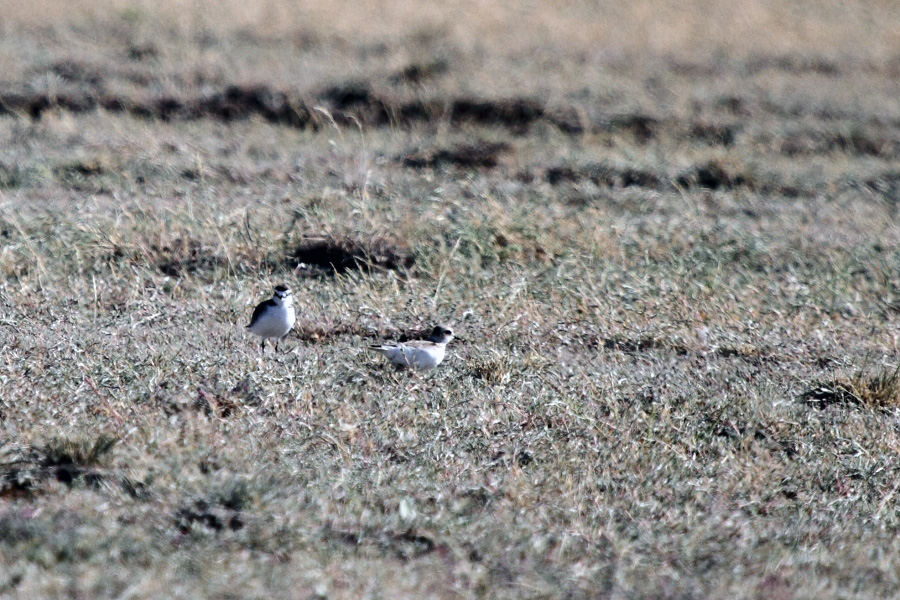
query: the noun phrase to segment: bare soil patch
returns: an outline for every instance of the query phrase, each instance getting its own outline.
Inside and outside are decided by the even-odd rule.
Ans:
[[[383,238],[375,238],[364,240],[354,238],[325,236],[327,237],[307,237],[298,243],[289,258],[289,264],[295,267],[298,263],[318,267],[327,273],[342,273],[349,270],[410,269],[415,263],[415,258],[408,248]]]
[[[416,151],[399,157],[404,166],[415,168],[432,168],[450,165],[465,168],[493,168],[497,166],[502,155],[511,152],[510,144],[503,142],[480,142],[461,144],[448,148],[435,148]]]

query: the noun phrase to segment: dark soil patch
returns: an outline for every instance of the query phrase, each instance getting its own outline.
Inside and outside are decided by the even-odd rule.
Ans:
[[[849,378],[840,377],[824,382],[819,382],[801,396],[802,400],[811,405],[816,406],[842,405],[883,409],[894,409],[900,406],[900,367],[890,370],[879,370],[872,372],[861,372]]]
[[[224,91],[198,98],[186,99],[163,96],[145,100],[93,92],[61,93],[50,95],[42,93],[32,94],[10,93],[0,95],[0,114],[27,113],[32,119],[39,119],[45,111],[54,109],[80,113],[102,108],[111,112],[124,112],[140,117],[164,120],[214,118],[226,121],[244,119],[257,115],[271,122],[298,127],[315,127],[317,123],[304,103],[295,100],[284,93],[265,86],[228,86]]]
[[[174,519],[176,528],[183,534],[190,534],[198,524],[216,532],[224,530],[238,531],[244,527],[244,522],[240,510],[222,505],[213,504],[204,500],[197,500],[190,506],[182,508],[176,511]]]
[[[54,93],[0,92],[0,114],[26,114],[36,120],[47,110],[61,110],[78,113],[101,109],[113,112],[122,112],[143,118],[165,120],[188,120],[211,118],[229,121],[258,116],[270,122],[301,128],[319,128],[323,119],[314,113],[313,106],[324,103],[339,124],[350,124],[353,117],[366,126],[407,126],[413,123],[447,119],[455,125],[470,123],[500,127],[522,133],[534,123],[543,119],[569,133],[580,133],[583,129],[576,119],[549,113],[541,102],[524,98],[494,99],[466,98],[402,101],[375,93],[365,82],[351,82],[322,90],[309,104],[300,97],[263,85],[244,86],[230,85],[221,91],[198,97],[163,96],[140,98],[110,94],[98,89],[82,89]],[[627,120],[615,127],[633,128],[646,138],[647,121]],[[80,77],[79,72],[72,70],[71,77]]]
[[[27,495],[35,491],[46,481],[55,480],[68,486],[81,482],[91,487],[97,487],[104,479],[103,471],[99,467],[105,455],[109,453],[118,439],[102,435],[94,439],[61,439],[53,440],[41,447],[27,447],[18,452],[8,456],[4,462],[0,462],[0,497]]]
[[[841,75],[841,69],[838,64],[823,57],[794,55],[759,55],[748,60],[745,67],[748,72],[753,74],[769,70],[773,70],[796,74],[812,73],[833,76]]]
[[[544,105],[528,99],[486,100],[465,98],[455,100],[451,105],[450,116],[453,123],[468,122],[486,125],[497,125],[517,129],[526,128],[546,115]]]
[[[835,132],[816,132],[808,131],[795,133],[781,140],[778,147],[781,153],[790,156],[808,154],[823,154],[835,152],[842,152],[854,155],[890,158],[900,156],[900,137],[875,132],[863,131],[855,131],[847,133]]]
[[[740,130],[740,125],[736,124],[722,124],[706,122],[697,122],[690,128],[689,135],[690,139],[703,142],[708,144],[729,147],[733,145],[737,134]]]
[[[44,111],[51,109],[60,109],[75,113],[80,113],[96,109],[100,105],[95,94],[80,93],[76,94],[59,93],[52,95],[45,93],[20,93],[13,92],[0,95],[0,115],[24,113],[33,119],[39,119]]]
[[[754,109],[753,104],[750,100],[737,96],[727,95],[718,98],[715,104],[715,108],[723,110],[732,115],[743,117],[749,117],[753,115]]]
[[[709,189],[728,189],[747,185],[748,179],[741,173],[728,168],[720,162],[716,161],[709,162],[699,165],[679,176],[676,181],[678,185],[688,188],[699,187]]]
[[[85,84],[93,86],[98,86],[103,83],[103,78],[96,68],[82,62],[71,60],[61,60],[52,64],[49,71],[66,81]]]
[[[744,188],[763,193],[777,194],[787,197],[796,197],[809,194],[810,191],[769,179],[759,180],[754,176],[744,172],[737,166],[729,165],[717,160],[713,160],[708,162],[699,164],[676,177],[674,182],[677,186],[685,188],[701,188],[713,190],[728,190],[738,188]]]
[[[731,420],[721,420],[707,416],[704,420],[709,425],[711,433],[718,437],[724,438],[737,445],[744,446],[750,443],[760,443],[774,450],[780,451],[789,457],[796,455],[798,450],[797,445],[793,440],[788,439],[778,430],[761,423],[750,423]]]
[[[556,185],[566,182],[576,183],[588,181],[600,186],[621,188],[634,186],[654,189],[658,189],[665,184],[664,180],[654,173],[639,169],[628,167],[623,168],[602,164],[592,164],[576,167],[566,165],[548,168],[545,175],[546,180],[552,185]]]
[[[290,266],[295,267],[298,263],[312,265],[333,273],[343,273],[349,270],[359,270],[368,271],[380,269],[409,269],[415,264],[415,258],[407,248],[382,238],[374,238],[370,240],[363,240],[351,238],[323,237],[311,237],[302,239],[290,256]]]
[[[613,117],[606,123],[600,126],[599,129],[612,133],[626,132],[632,134],[636,140],[642,143],[648,142],[657,135],[663,123],[658,119],[649,115],[641,114],[626,114]]]
[[[861,399],[852,391],[852,387],[833,381],[817,385],[803,393],[801,397],[805,403],[815,406],[846,405],[857,406],[861,405]]]
[[[577,184],[589,182],[601,187],[616,188],[637,187],[662,190],[674,187],[689,188],[700,188],[713,190],[743,188],[763,193],[777,194],[787,197],[796,197],[808,194],[812,191],[769,179],[761,181],[747,173],[742,172],[739,166],[728,165],[720,161],[714,160],[693,167],[674,177],[663,175],[633,167],[622,167],[604,164],[572,165],[562,165],[548,168],[542,175],[551,186],[567,183]],[[534,181],[536,173],[529,170],[520,174],[519,178],[526,181]]]
[[[436,148],[412,153],[399,158],[404,166],[415,168],[432,168],[447,165],[451,165],[466,168],[493,168],[497,166],[501,155],[511,150],[511,146],[503,142],[486,142],[480,141],[475,143],[458,145],[450,148]]]
[[[129,46],[126,55],[130,60],[137,61],[142,61],[155,58],[159,56],[159,50],[157,46],[153,44],[145,44],[137,45],[138,44]]]
[[[368,127],[403,126],[444,120],[456,126],[470,124],[503,128],[517,134],[524,133],[537,122],[545,122],[568,134],[578,135],[589,129],[599,133],[632,135],[641,144],[660,137],[666,129],[679,128],[692,138],[707,143],[728,146],[734,144],[740,124],[705,122],[678,124],[641,113],[615,115],[597,124],[586,123],[577,111],[551,109],[540,101],[523,97],[489,99],[468,97],[404,100],[379,92],[366,81],[352,81],[328,87],[316,93],[305,95],[290,93],[265,85],[229,85],[216,92],[200,96],[170,96],[132,97],[103,92],[102,81],[94,85],[89,67],[76,63],[60,63],[55,66],[72,85],[53,94],[21,91],[0,93],[0,114],[26,114],[37,120],[47,110],[61,110],[78,113],[99,109],[126,113],[144,118],[166,120],[191,120],[207,118],[231,121],[257,116],[273,123],[294,127],[315,129],[323,125],[323,119],[312,107],[319,105],[325,106],[339,125],[352,125],[354,120]],[[836,138],[829,143],[862,153],[882,156],[897,151],[887,136],[850,135]],[[724,97],[716,107],[745,117],[749,110],[745,100],[734,97]],[[437,65],[409,66],[407,75],[396,75],[401,80],[425,77],[439,69]],[[782,113],[785,107],[775,107]]]
[[[59,176],[63,177],[80,176],[86,177],[100,175],[108,171],[109,167],[105,158],[87,158],[89,159],[77,160],[58,166],[55,170]]]
[[[679,355],[684,355],[690,352],[684,345],[677,343],[647,336],[635,339],[629,339],[617,336],[605,338],[599,341],[603,348],[630,354],[646,352],[658,350],[671,351]]]
[[[328,88],[319,96],[321,100],[328,103],[333,109],[343,111],[359,108],[361,106],[369,106],[376,100],[375,95],[367,84],[363,82],[351,82]]]
[[[319,96],[320,101],[328,106],[337,122],[344,124],[349,123],[350,114],[364,124],[372,126],[399,125],[409,125],[416,122],[446,119],[454,124],[469,123],[498,126],[521,132],[546,115],[545,107],[536,101],[520,98],[489,100],[473,98],[442,99],[425,101],[398,102],[389,97],[378,95],[366,82],[350,82],[328,88]]]
[[[186,238],[177,238],[169,244],[164,246],[151,245],[152,260],[163,274],[175,277],[215,270],[217,268],[225,266],[226,262],[205,247],[197,240]]]
[[[411,63],[388,78],[390,82],[396,84],[418,84],[424,81],[435,78],[445,73],[449,70],[449,61],[442,59],[438,59],[432,61]]]
[[[296,101],[283,92],[273,90],[266,86],[259,85],[250,87],[230,86],[222,93],[216,94],[197,103],[197,110],[200,115],[208,114],[223,120],[245,119],[254,115],[258,115],[270,122],[297,127],[303,127],[311,123],[311,113],[303,104]]]
[[[338,528],[327,524],[322,531],[323,538],[352,546],[355,548],[370,547],[380,552],[389,552],[399,559],[406,561],[421,557],[434,551],[441,547],[430,533],[410,529],[403,531],[380,531],[368,528],[362,528],[354,526]]]

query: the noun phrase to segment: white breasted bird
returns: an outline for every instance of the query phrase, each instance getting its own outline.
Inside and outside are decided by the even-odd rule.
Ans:
[[[261,349],[264,353],[266,339],[275,339],[275,351],[278,351],[278,341],[288,334],[295,322],[295,314],[292,295],[290,289],[284,284],[277,286],[271,299],[262,302],[256,306],[247,329],[252,333],[262,338]]]
[[[424,370],[432,369],[441,363],[445,356],[446,346],[454,337],[453,332],[450,328],[439,325],[434,327],[428,339],[389,344],[370,346],[371,349],[384,355],[397,367]]]

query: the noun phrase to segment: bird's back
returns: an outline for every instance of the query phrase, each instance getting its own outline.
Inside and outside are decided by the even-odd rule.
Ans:
[[[403,343],[379,345],[370,348],[383,354],[394,364],[401,367],[409,367],[424,370],[435,367],[443,360],[445,353],[445,345],[428,341],[414,341]]]
[[[250,320],[250,323],[245,327],[253,329],[258,323],[260,318],[269,308],[273,308],[277,306],[277,304],[273,299],[269,299],[258,304],[255,308]]]
[[[279,338],[287,334],[293,326],[295,319],[295,314],[293,306],[286,306],[271,299],[258,305],[254,311],[250,323],[247,327],[251,332],[264,338]]]

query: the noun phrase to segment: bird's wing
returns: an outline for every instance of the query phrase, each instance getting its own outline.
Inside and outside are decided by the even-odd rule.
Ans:
[[[406,342],[401,345],[417,350],[430,350],[436,348],[440,346],[438,343],[426,340],[417,340]]]
[[[417,340],[391,344],[373,345],[368,348],[386,354],[394,354],[401,353],[408,356],[414,354],[419,351],[429,351],[437,348],[441,345],[434,342],[423,340]]]
[[[276,302],[272,298],[257,305],[251,317],[250,323],[245,327],[252,327],[257,321],[263,313],[268,307],[273,307],[277,306]]]
[[[370,345],[369,349],[380,352],[384,353],[395,352],[400,350],[400,345],[394,344],[382,344],[380,345]]]

